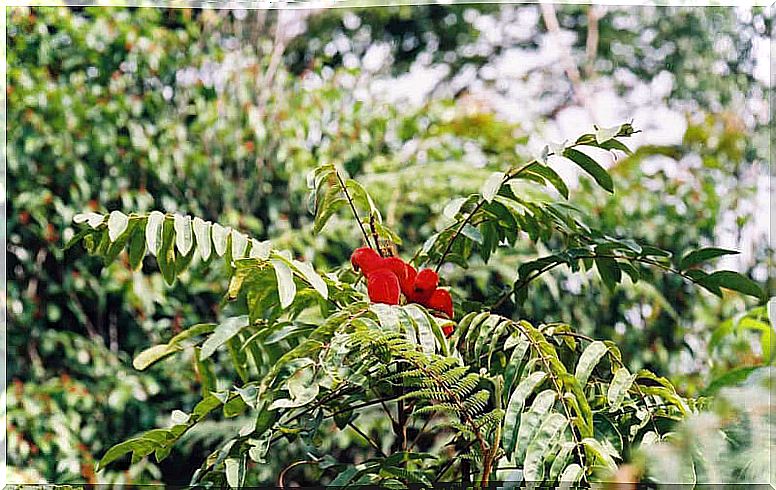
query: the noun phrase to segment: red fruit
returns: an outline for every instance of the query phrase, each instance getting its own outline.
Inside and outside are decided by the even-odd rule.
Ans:
[[[375,250],[368,247],[361,247],[354,251],[351,256],[351,264],[355,270],[361,270],[366,274],[379,268],[380,264],[383,259]]]
[[[416,276],[412,293],[410,296],[412,301],[426,305],[426,303],[433,293],[438,284],[438,275],[432,269],[422,269]]]
[[[430,308],[441,312],[451,319],[453,318],[453,305],[451,296],[448,291],[441,289],[437,289],[432,294],[425,305]]]
[[[406,265],[403,260],[397,257],[388,257],[381,259],[379,267],[381,269],[387,269],[394,273],[401,283],[406,282],[407,278],[407,274]]]
[[[445,336],[446,337],[450,337],[452,334],[454,330],[455,326],[452,324],[448,324],[442,327],[442,329]]]
[[[401,289],[405,296],[406,296],[409,301],[413,295],[414,286],[417,275],[417,272],[414,267],[409,264],[405,263],[404,265],[405,269],[404,279],[400,278],[400,283]]]
[[[375,303],[382,303],[392,305],[398,305],[400,297],[400,288],[399,281],[395,274],[389,270],[385,269],[381,269],[370,272],[367,276],[367,289],[370,300]]]

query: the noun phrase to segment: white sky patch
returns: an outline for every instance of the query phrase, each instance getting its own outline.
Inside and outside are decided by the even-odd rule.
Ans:
[[[392,103],[406,101],[416,105],[420,104],[425,100],[432,89],[436,86],[439,81],[447,75],[450,69],[447,65],[437,65],[429,67],[422,67],[417,65],[413,65],[409,73],[396,78],[390,78],[375,80],[372,84],[372,92],[382,100]]]
[[[773,47],[773,41],[765,37],[758,37],[753,40],[753,56],[755,60],[755,66],[753,74],[755,79],[767,86],[771,86],[771,54]]]

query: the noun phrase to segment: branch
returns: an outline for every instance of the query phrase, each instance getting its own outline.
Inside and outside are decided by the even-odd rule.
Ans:
[[[594,123],[597,122],[589,102],[586,91],[583,85],[580,73],[574,60],[572,54],[565,45],[561,45],[561,54],[565,72],[571,83],[575,97],[580,105],[585,108]],[[542,2],[541,5],[542,16],[549,33],[553,35],[557,42],[561,29],[556,14],[554,6],[551,4]]]
[[[654,266],[677,275],[695,284],[700,284],[697,280],[683,272],[670,266],[661,263],[655,260],[644,257],[634,257],[611,255],[590,254],[592,255],[576,256],[575,260],[587,259],[604,258],[619,259],[635,261]],[[560,265],[568,264],[567,262],[559,260],[548,265],[522,280],[511,289],[502,295],[489,309],[495,309],[502,305],[510,296],[526,286],[535,279],[546,272]]]
[[[296,467],[306,464],[318,464],[318,461],[312,460],[303,460],[292,463],[284,468],[281,472],[278,478],[278,485],[281,489],[285,489],[285,485],[284,482],[287,472]]]
[[[358,224],[363,236],[366,243],[368,247],[375,249],[379,252],[379,247],[376,242],[374,248],[369,240],[369,237],[363,225],[356,209],[352,198],[349,193],[345,184],[338,170],[335,167],[335,173],[337,177],[340,187],[348,202],[354,215],[355,219]]]
[[[599,26],[598,22],[600,17],[599,7],[595,5],[589,5],[587,13],[588,26],[586,44],[586,73],[587,77],[591,77],[593,73],[595,61],[597,54],[599,35]]]
[[[384,459],[388,457],[379,445],[375,442],[362,431],[354,424],[352,422],[348,422],[348,426],[350,427],[364,439],[376,450],[377,450]]]
[[[536,353],[544,365],[546,373],[550,378],[558,396],[558,400],[563,408],[569,423],[569,427],[574,443],[576,452],[579,459],[579,464],[584,467],[585,461],[585,455],[581,448],[581,436],[576,433],[573,422],[576,417],[572,417],[571,411],[564,397],[563,389],[561,384],[552,368],[551,364],[548,360],[540,345],[528,334],[518,322],[512,322],[528,341],[531,347]],[[587,481],[586,474],[583,473],[583,480]]]
[[[470,212],[460,224],[448,243],[447,246],[434,270],[438,272],[444,262],[445,259],[450,252],[455,241],[460,235],[465,227],[481,207],[487,202],[481,197],[474,209]],[[536,160],[532,159],[512,173],[509,171],[505,172],[505,173],[499,188],[512,179],[517,177],[530,166],[536,162]]]

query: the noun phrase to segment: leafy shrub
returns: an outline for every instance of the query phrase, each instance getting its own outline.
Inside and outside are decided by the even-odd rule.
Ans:
[[[151,430],[110,448],[99,463],[100,469],[131,452],[133,464],[153,453],[160,462],[186,433],[220,411],[225,418],[244,417],[245,424],[204,461],[191,484],[242,486],[251,480],[251,468],[264,462],[283,440],[304,447],[308,458],[290,462],[277,477],[282,486],[289,471],[300,465],[314,465],[332,485],[383,484],[397,486],[462,478],[485,483],[517,468],[528,481],[591,481],[611,471],[645,441],[662,440],[675,422],[696,409],[694,401],[681,398],[668,380],[643,369],[630,373],[616,345],[580,334],[570,325],[554,323],[535,325],[474,307],[453,290],[457,314],[452,320],[436,316],[435,311],[414,303],[393,305],[371,302],[362,289],[361,275],[346,266],[321,273],[291,254],[230,227],[179,214],[111,212],[107,215],[91,212],[74,217],[83,227],[70,244],[82,242],[88,251],[111,262],[124,253],[132,270],[156,265],[169,285],[194,262],[220,263],[229,275],[224,316],[219,322],[197,324],[135,356],[134,366],[140,370],[183,350],[193,349],[203,397],[190,413],[176,412],[171,427]],[[603,189],[614,192],[612,176],[584,149],[594,147],[611,151],[629,152],[621,140],[635,132],[628,124],[583,135],[570,145],[547,147],[540,157],[490,175],[479,192],[451,201],[445,208],[446,223],[416,250],[409,263],[439,270],[448,262],[465,268],[475,256],[486,262],[492,255],[527,240],[554,248],[551,254],[520,264],[515,285],[503,296],[521,304],[532,281],[551,269],[567,265],[572,271],[595,269],[606,287],[613,288],[627,276],[635,284],[646,267],[673,273],[720,296],[725,288],[760,298],[760,286],[733,271],[706,272],[699,265],[733,251],[714,248],[698,249],[676,259],[660,248],[606,235],[584,224],[584,213],[546,192],[549,187],[565,199],[570,194],[565,183],[545,162],[551,154],[579,165]],[[367,190],[335,164],[323,163],[310,174],[311,203],[317,233],[342,209],[350,210],[366,244],[383,255],[394,255],[400,238],[386,223]],[[352,431],[364,440],[364,451],[338,458],[314,448],[322,434],[336,429]],[[364,433],[356,423],[378,410],[389,423],[392,435]],[[219,387],[214,371],[226,367],[213,359],[224,348],[230,359],[231,385]]]

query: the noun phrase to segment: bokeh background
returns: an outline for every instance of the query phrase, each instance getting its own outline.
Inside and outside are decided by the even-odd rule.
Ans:
[[[106,267],[77,247],[63,252],[63,244],[73,236],[72,216],[82,211],[176,211],[218,221],[293,251],[324,270],[343,264],[360,239],[348,220],[334,218],[321,235],[313,235],[307,197],[306,173],[320,162],[337,162],[366,186],[402,239],[399,251],[407,258],[433,232],[449,199],[477,190],[490,173],[535,155],[544,144],[575,138],[595,125],[607,127],[630,121],[641,131],[630,140],[633,157],[606,160],[617,184],[615,195],[604,194],[561,162],[550,163],[573,184],[571,202],[594,215],[593,226],[681,253],[691,248],[714,245],[742,250],[716,265],[748,274],[774,296],[773,251],[768,244],[770,197],[768,165],[771,11],[764,9],[481,4],[297,10],[226,10],[56,7],[7,9],[7,370],[8,462],[15,482],[90,483],[185,483],[218,441],[244,423],[238,419],[214,419],[190,434],[162,465],[149,462],[94,474],[94,463],[108,447],[141,431],[168,424],[173,409],[190,410],[200,387],[190,358],[183,355],[144,372],[132,370],[132,355],[190,325],[218,318],[222,271],[196,268],[170,288],[151,267],[141,275],[120,262]],[[734,294],[718,299],[673,277],[657,275],[609,293],[594,276],[559,270],[533,286],[521,309],[506,303],[499,312],[537,322],[565,321],[592,337],[615,339],[632,371],[644,366],[670,378],[685,396],[711,395],[722,380],[738,379],[771,362],[772,330],[757,304]],[[514,280],[517,265],[535,253],[528,246],[464,273],[454,268],[444,271],[459,300],[477,302],[497,294]],[[269,462],[253,474],[253,484],[272,483],[280,465]],[[359,443],[338,432],[327,442],[336,456]]]

